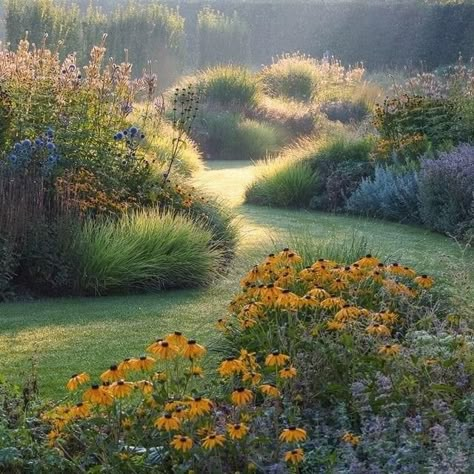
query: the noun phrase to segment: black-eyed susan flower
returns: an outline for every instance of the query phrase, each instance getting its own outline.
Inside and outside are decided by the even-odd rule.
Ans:
[[[372,256],[371,254],[367,254],[366,256],[360,259],[356,262],[361,267],[373,267],[377,266],[380,262],[377,258]]]
[[[109,369],[101,374],[100,379],[104,382],[114,382],[119,380],[123,378],[123,374],[119,369],[117,365],[111,365]]]
[[[345,322],[350,321],[355,319],[361,315],[361,310],[358,308],[354,306],[349,305],[345,305],[335,314],[334,319],[341,322]]]
[[[162,371],[158,371],[153,374],[153,380],[163,383],[167,381],[168,378],[166,372]]]
[[[110,386],[110,390],[112,394],[115,398],[124,398],[129,396],[132,392],[134,388],[134,384],[130,382],[127,382],[123,380],[118,380],[120,381],[115,382]]]
[[[398,344],[387,344],[382,346],[378,349],[378,353],[382,355],[388,356],[392,356],[396,355],[400,352],[401,348],[402,347]]]
[[[255,265],[241,280],[240,284],[241,284],[244,288],[247,284],[256,282],[262,279],[263,277],[263,270],[257,265]]]
[[[249,382],[253,385],[255,385],[259,384],[262,379],[262,375],[260,373],[253,371],[245,371],[241,379],[245,382]]]
[[[131,366],[130,361],[133,359],[129,358],[125,358],[118,366],[119,371],[123,374],[126,375],[127,372],[131,370],[133,370],[132,367],[133,363]]]
[[[297,448],[290,451],[287,451],[284,456],[285,461],[290,464],[296,465],[301,463],[304,459],[304,453],[303,449],[299,448]]]
[[[299,442],[305,441],[307,437],[307,433],[304,429],[293,426],[289,426],[291,427],[284,429],[281,433],[279,437],[280,441],[288,443]]]
[[[135,382],[135,386],[145,395],[149,395],[149,394],[153,393],[154,388],[153,383],[147,380],[142,380]]]
[[[164,431],[175,431],[180,428],[181,422],[178,418],[169,413],[167,413],[155,420],[154,426],[159,430]]]
[[[89,403],[79,402],[71,408],[71,416],[75,418],[85,418],[89,416],[90,414],[90,405]]]
[[[263,304],[259,302],[251,302],[244,305],[240,313],[239,312],[239,317],[243,318],[247,318],[256,319],[261,318],[265,316],[265,309]]]
[[[193,445],[193,441],[190,437],[183,435],[175,435],[170,443],[173,448],[178,451],[185,452],[186,452],[192,449]]]
[[[188,341],[186,337],[181,333],[183,332],[176,331],[166,336],[165,341],[169,342],[170,344],[180,348],[184,348],[186,345]]]
[[[282,273],[277,276],[279,277],[275,280],[274,284],[276,287],[285,288],[293,284],[295,280],[295,275],[290,271],[283,271]]]
[[[206,350],[202,345],[198,344],[196,340],[193,339],[189,339],[191,340],[188,340],[186,345],[183,351],[183,357],[191,359],[194,359],[202,357],[205,354]]]
[[[186,370],[186,374],[196,377],[203,378],[204,376],[204,371],[202,367],[198,366],[194,366]]]
[[[263,301],[265,303],[270,305],[275,304],[282,290],[282,289],[278,287],[273,284],[268,284],[263,287],[260,292],[260,296]]]
[[[276,398],[280,396],[280,391],[275,385],[270,383],[265,383],[267,384],[262,384],[259,388],[262,393],[266,395],[271,397]]]
[[[389,328],[382,324],[374,323],[370,325],[369,325],[366,330],[370,335],[377,336],[384,336],[388,337],[391,333]]]
[[[221,318],[217,320],[216,327],[218,330],[223,332],[227,331],[228,327],[228,320],[224,318]]]
[[[265,361],[265,365],[271,367],[275,366],[276,367],[283,366],[288,362],[290,358],[288,355],[280,353],[277,349],[271,353],[271,354],[267,355]]]
[[[235,424],[227,424],[227,431],[228,433],[230,438],[234,440],[239,440],[245,437],[250,429],[244,424],[242,423],[237,423]]]
[[[320,307],[324,309],[328,309],[331,310],[336,309],[340,309],[346,304],[345,300],[339,297],[329,297],[331,298],[327,298],[320,302]]]
[[[342,330],[346,328],[346,323],[339,321],[333,320],[329,320],[326,324],[327,329],[331,331],[338,331]]]
[[[319,269],[323,267],[325,267],[327,269],[333,268],[337,266],[337,262],[335,262],[331,260],[320,258],[322,259],[318,259],[312,266],[313,269]]]
[[[343,290],[347,287],[347,283],[342,279],[340,278],[336,278],[332,283],[330,288],[332,292],[338,292]]]
[[[223,377],[227,377],[244,372],[245,366],[241,360],[234,357],[229,357],[222,361],[218,369],[219,374]]]
[[[404,272],[403,268],[398,262],[394,262],[386,267],[386,270],[391,273],[395,275],[402,276],[404,276]]]
[[[189,412],[191,417],[204,415],[210,413],[213,406],[212,400],[206,398],[200,397],[194,397],[188,402],[189,406]]]
[[[361,440],[361,437],[350,432],[346,432],[341,438],[342,441],[352,445],[355,446],[359,444]]]
[[[383,282],[384,277],[383,273],[378,270],[374,270],[369,276],[374,282],[379,283],[379,284]]]
[[[312,289],[307,293],[307,294],[318,299],[319,300],[330,298],[331,295],[323,288],[321,287],[316,287]]]
[[[278,297],[276,301],[276,305],[284,308],[287,307],[296,307],[298,303],[299,299],[299,297],[294,293],[287,289],[283,289]]]
[[[110,392],[106,387],[95,384],[85,391],[83,395],[83,399],[85,402],[89,402],[94,405],[109,406],[113,404],[113,396]]]
[[[244,387],[239,387],[231,393],[231,400],[234,405],[239,406],[246,405],[250,403],[252,401],[253,397],[253,393],[249,390]]]
[[[81,385],[85,383],[90,380],[90,376],[85,372],[84,372],[72,375],[68,382],[66,386],[69,391],[73,391],[75,390]]]
[[[174,358],[178,355],[179,351],[179,347],[165,340],[157,342],[148,347],[148,350],[159,357],[160,359],[165,360],[169,360]]]
[[[121,425],[124,430],[129,430],[131,429],[133,425],[133,421],[132,418],[128,417],[126,417],[121,421]]]
[[[155,359],[149,356],[140,356],[142,357],[130,359],[129,363],[132,370],[144,371],[148,371],[152,369],[156,361]]]
[[[387,324],[393,324],[398,320],[398,316],[396,313],[389,311],[381,311],[377,313],[375,313],[371,316],[378,322],[381,322]]]
[[[300,272],[298,275],[300,279],[304,281],[309,282],[313,281],[315,277],[315,270],[311,267],[307,267],[301,271]]]
[[[295,306],[298,308],[304,309],[311,308],[317,308],[319,305],[320,300],[317,298],[308,294],[300,298]]]
[[[225,436],[214,433],[213,433],[203,438],[202,443],[202,447],[207,450],[211,450],[217,447],[223,447],[225,442]]]
[[[257,321],[255,319],[249,318],[240,318],[239,321],[240,326],[244,329],[249,329],[253,327],[257,324]]]
[[[428,289],[432,287],[434,283],[433,279],[427,275],[423,274],[423,275],[416,277],[414,280],[418,285],[426,289]]]
[[[247,370],[248,369],[253,370],[257,368],[258,366],[256,359],[256,353],[254,352],[249,352],[249,351],[245,349],[241,349],[240,351],[239,360],[241,360],[244,364]]]
[[[294,378],[297,374],[297,369],[294,367],[293,366],[289,366],[284,368],[279,371],[279,376],[284,379],[289,379]]]

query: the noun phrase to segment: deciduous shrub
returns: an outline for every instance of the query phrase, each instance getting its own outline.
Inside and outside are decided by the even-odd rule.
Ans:
[[[418,174],[415,170],[390,168],[391,167],[376,166],[374,177],[364,178],[357,188],[348,200],[346,206],[347,210],[363,215],[394,220],[400,222],[411,222],[416,223],[420,222],[420,218],[418,208]]]
[[[469,145],[462,145],[450,152],[441,153],[438,159],[427,159],[422,162],[419,181],[420,214],[424,224],[435,230],[455,236],[461,236],[466,233],[472,228],[474,193],[474,148]]]

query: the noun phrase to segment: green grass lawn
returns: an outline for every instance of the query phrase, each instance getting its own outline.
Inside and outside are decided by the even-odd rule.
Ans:
[[[468,285],[473,278],[474,255],[447,238],[420,228],[366,219],[311,212],[262,208],[243,204],[243,191],[252,178],[252,167],[249,163],[235,162],[214,162],[197,178],[197,182],[215,193],[224,196],[235,209],[241,226],[242,240],[234,267],[228,275],[206,290],[164,292],[153,295],[127,295],[118,297],[53,299],[34,302],[0,305],[0,373],[19,382],[27,375],[33,358],[37,364],[41,391],[44,395],[57,397],[64,394],[63,386],[67,378],[74,372],[84,370],[98,373],[109,365],[127,357],[141,354],[145,346],[155,338],[175,330],[180,330],[211,347],[217,336],[213,323],[225,314],[227,303],[237,289],[240,274],[259,257],[277,246],[291,243],[292,236],[301,233],[310,236],[315,243],[342,240],[354,234],[364,236],[379,256],[401,261],[433,275],[449,286],[451,282],[449,274],[453,268],[461,275],[465,267],[464,280]],[[474,302],[474,289],[453,288],[468,302]]]

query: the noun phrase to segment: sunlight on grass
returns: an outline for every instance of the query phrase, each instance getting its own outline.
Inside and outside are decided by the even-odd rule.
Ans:
[[[295,235],[308,235],[315,244],[327,245],[328,241],[342,241],[353,235],[367,240],[367,246],[383,259],[398,260],[423,270],[442,280],[449,266],[464,265],[472,270],[474,261],[472,252],[464,254],[456,243],[443,236],[421,228],[368,219],[304,211],[272,209],[242,204],[245,187],[253,179],[253,165],[248,162],[213,162],[196,180],[211,192],[222,196],[235,208],[241,228],[242,240],[233,269],[208,290],[171,291],[154,294],[128,295],[104,298],[75,298],[0,305],[0,351],[5,375],[20,382],[27,375],[33,358],[37,361],[40,385],[43,394],[47,396],[63,392],[64,381],[74,372],[85,370],[96,373],[125,357],[141,354],[144,346],[155,338],[176,330],[180,330],[212,348],[216,335],[214,328],[215,321],[226,314],[227,303],[238,288],[239,276],[264,255],[276,248],[292,244]],[[465,298],[474,302],[474,289]],[[444,284],[453,284],[444,277]]]

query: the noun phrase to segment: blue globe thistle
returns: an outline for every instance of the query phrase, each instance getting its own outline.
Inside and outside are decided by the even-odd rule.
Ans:
[[[50,128],[48,128],[46,134],[49,138],[52,138],[54,135],[54,133],[52,129]]]
[[[56,145],[55,147],[54,143],[51,142],[47,144],[47,149],[50,151],[54,151],[56,149]]]
[[[35,145],[39,147],[43,145],[43,141],[39,138],[36,138],[35,141]]]
[[[132,137],[136,135],[138,132],[138,131],[137,127],[132,127],[128,130],[130,130],[130,133]]]
[[[18,159],[16,155],[13,154],[9,156],[9,160],[14,164],[17,163]]]
[[[21,144],[19,143],[15,143],[14,146],[14,150],[17,152],[21,152],[22,150]]]
[[[114,135],[114,139],[118,141],[123,139],[123,135],[124,136],[122,132],[119,132]]]
[[[32,144],[30,140],[29,139],[25,139],[22,143],[22,145],[29,148],[29,146],[30,148]]]

